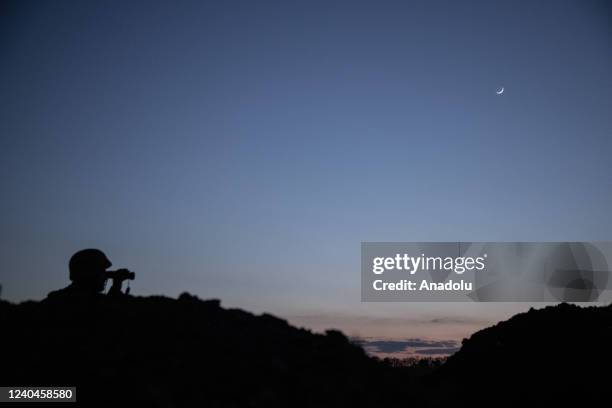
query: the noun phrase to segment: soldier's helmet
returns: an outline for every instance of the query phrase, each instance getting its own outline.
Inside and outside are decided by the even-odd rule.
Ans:
[[[103,252],[97,249],[85,249],[77,252],[72,256],[69,262],[69,274],[70,280],[76,284],[88,286],[92,286],[98,288],[103,289],[105,280],[105,270],[113,265]]]

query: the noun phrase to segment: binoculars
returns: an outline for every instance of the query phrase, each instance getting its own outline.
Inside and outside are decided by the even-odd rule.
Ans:
[[[113,279],[113,280],[117,279],[122,281],[125,280],[134,280],[135,278],[135,273],[126,269],[117,269],[119,270],[111,271],[106,271],[104,276],[108,279]]]

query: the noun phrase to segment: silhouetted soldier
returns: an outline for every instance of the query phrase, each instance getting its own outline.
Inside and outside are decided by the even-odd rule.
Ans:
[[[49,293],[47,299],[72,298],[84,298],[100,296],[105,288],[107,279],[112,279],[113,283],[107,295],[116,297],[119,296],[125,296],[122,290],[122,282],[127,279],[134,280],[135,274],[126,269],[121,269],[114,271],[106,271],[112,264],[103,252],[97,249],[84,249],[74,254],[69,261],[69,277],[72,282],[68,287]]]

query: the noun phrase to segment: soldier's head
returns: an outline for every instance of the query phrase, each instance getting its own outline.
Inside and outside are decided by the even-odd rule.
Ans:
[[[77,252],[72,256],[69,262],[70,280],[76,285],[93,292],[100,292],[104,290],[105,283],[106,279],[105,272],[112,264],[103,252],[97,249],[85,249]]]

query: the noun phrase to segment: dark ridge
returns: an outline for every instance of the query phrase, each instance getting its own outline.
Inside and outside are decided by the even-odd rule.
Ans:
[[[599,404],[609,399],[607,393],[609,378],[607,371],[612,360],[609,348],[612,343],[612,306],[599,307],[595,306],[585,307],[563,303],[537,310],[533,309],[475,333],[470,338],[463,341],[461,349],[449,358],[433,377],[435,385],[445,391],[440,405],[460,401],[466,405],[479,405],[485,401],[493,402],[497,405],[512,406],[533,405],[550,406],[554,404],[566,405],[571,402],[580,406]]]
[[[63,301],[24,302],[18,305],[0,301],[0,321],[3,327],[0,384],[27,385],[77,385],[78,401],[88,406],[116,406],[119,401],[128,406],[183,407],[247,407],[398,406],[397,401],[405,399],[412,388],[411,379],[404,375],[400,376],[388,365],[367,356],[361,347],[350,342],[340,331],[331,330],[321,335],[290,326],[286,321],[267,314],[258,316],[240,310],[222,308],[218,300],[202,300],[184,293],[176,300],[164,297],[130,297],[115,299],[99,296],[85,302]],[[383,386],[395,386],[396,394],[387,394]]]
[[[0,301],[0,314],[2,355],[0,385],[77,385],[79,406],[212,407],[298,407],[533,406],[602,404],[607,399],[608,375],[611,359],[607,346],[612,343],[612,307],[582,307],[564,304],[520,314],[474,334],[438,369],[427,364],[408,365],[368,357],[360,346],[351,342],[341,332],[333,330],[320,334],[293,327],[283,320],[268,314],[257,316],[241,310],[221,308],[219,300],[202,300],[184,293],[177,300],[164,297],[126,297],[115,299],[102,296],[76,302],[57,301],[25,302],[17,305]]]

